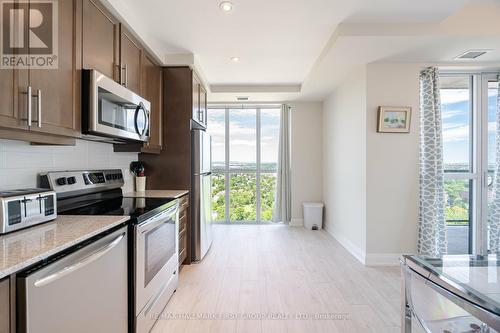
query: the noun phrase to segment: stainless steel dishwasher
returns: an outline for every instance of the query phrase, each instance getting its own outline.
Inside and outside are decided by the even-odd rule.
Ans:
[[[18,296],[19,332],[40,333],[68,332],[77,333],[99,332],[114,333],[122,333],[128,331],[128,315],[127,244],[127,227],[123,227],[87,244],[76,248],[74,252],[46,262],[18,275]]]

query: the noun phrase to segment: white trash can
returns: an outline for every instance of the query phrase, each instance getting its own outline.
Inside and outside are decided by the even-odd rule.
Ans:
[[[303,204],[304,226],[306,229],[313,230],[318,230],[322,229],[323,215],[323,209],[324,205],[323,203],[305,202]]]

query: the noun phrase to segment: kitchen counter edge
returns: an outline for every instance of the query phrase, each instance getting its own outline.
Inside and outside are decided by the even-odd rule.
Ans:
[[[128,221],[130,216],[90,216],[68,215],[59,215],[56,220],[39,225],[0,236],[0,279],[1,279],[11,274],[16,273],[36,263],[86,240],[98,235]]]

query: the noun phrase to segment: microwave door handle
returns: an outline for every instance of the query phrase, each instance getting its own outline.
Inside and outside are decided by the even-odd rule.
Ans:
[[[146,122],[143,135],[145,135],[149,136],[150,134],[150,116],[148,111],[144,108],[143,109]]]
[[[136,108],[134,116],[134,125],[136,133],[140,136],[141,136],[141,134],[138,127],[138,117],[139,111],[141,107],[140,103]]]
[[[142,102],[137,106],[134,117],[134,124],[136,133],[138,134],[141,139],[143,139],[149,127],[149,117],[147,112]],[[138,115],[140,110],[142,110],[144,114],[145,122],[144,128],[140,132],[138,125]]]

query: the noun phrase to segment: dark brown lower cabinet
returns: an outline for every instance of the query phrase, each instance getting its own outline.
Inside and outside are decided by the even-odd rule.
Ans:
[[[10,322],[11,318],[10,317],[11,311],[10,306],[11,308],[10,301],[10,281],[9,276],[0,281],[0,333],[10,333]]]
[[[190,264],[190,260],[185,260],[190,257],[190,237],[189,239],[190,231],[190,226],[189,222],[190,220],[189,199],[189,195],[185,195],[179,199],[180,208],[179,219],[179,249],[178,253],[179,259],[179,267],[183,264]]]

